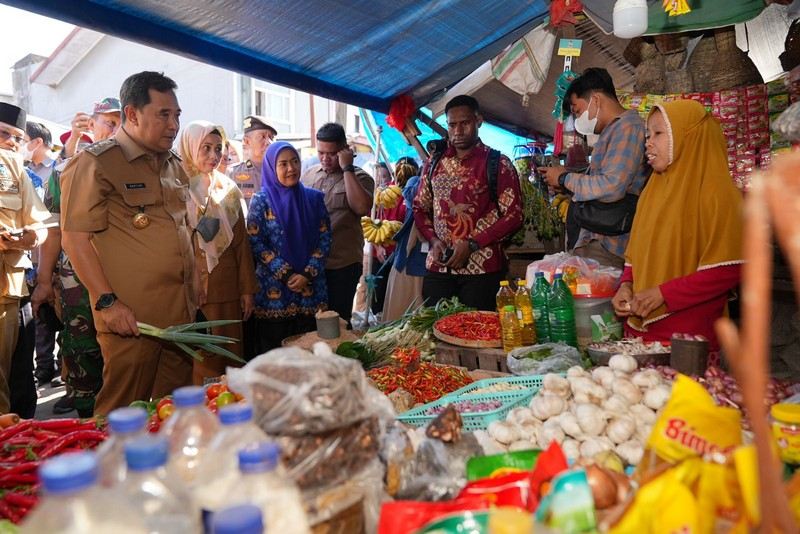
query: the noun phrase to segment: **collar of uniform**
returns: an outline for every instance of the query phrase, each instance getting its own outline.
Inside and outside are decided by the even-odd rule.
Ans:
[[[474,157],[476,154],[481,153],[487,150],[486,145],[483,144],[479,137],[475,145],[465,157],[460,160],[462,161],[466,161]],[[450,143],[448,143],[448,146],[444,154],[444,157],[456,157],[456,150],[454,146]]]
[[[144,148],[129,135],[123,126],[119,128],[114,137],[121,148],[124,156],[128,162],[143,156],[153,156],[158,162],[162,162],[174,156],[170,150],[162,154],[154,153]]]

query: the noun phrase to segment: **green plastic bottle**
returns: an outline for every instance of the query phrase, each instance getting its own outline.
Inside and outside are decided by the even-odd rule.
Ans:
[[[535,281],[531,295],[531,301],[533,310],[536,334],[538,343],[546,343],[550,341],[550,330],[548,306],[548,302],[550,290],[550,286],[542,271],[535,274]]]
[[[554,281],[550,293],[548,301],[548,307],[550,327],[550,340],[554,342],[563,342],[577,348],[577,339],[576,326],[574,314],[574,303],[572,294],[569,288],[563,279],[561,274],[557,273],[554,277]]]

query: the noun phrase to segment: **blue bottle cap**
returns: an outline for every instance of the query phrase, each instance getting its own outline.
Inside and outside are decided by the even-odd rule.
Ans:
[[[205,392],[203,388],[199,386],[188,386],[176,389],[173,393],[173,400],[176,407],[181,408],[189,407],[203,404],[205,397]]]
[[[262,442],[249,445],[238,451],[239,465],[240,471],[244,473],[256,473],[269,471],[273,470],[277,466],[280,455],[280,448],[277,444],[270,442]]]
[[[554,276],[554,280],[557,279],[562,279],[563,275],[563,273],[555,273]]]
[[[148,416],[147,411],[139,407],[127,407],[116,409],[109,413],[108,420],[112,433],[130,433],[139,431],[144,429]]]
[[[262,534],[264,530],[262,515],[261,511],[257,506],[249,504],[244,504],[223,509],[213,514],[212,523],[212,530],[213,534]]]
[[[544,278],[544,272],[540,271],[539,271],[535,273],[535,277],[538,278]]]
[[[253,416],[253,410],[250,404],[235,403],[227,405],[221,408],[218,413],[220,421],[223,425],[235,424],[252,420]]]
[[[46,492],[52,494],[61,494],[89,488],[96,483],[98,476],[98,462],[95,454],[90,452],[64,454],[46,461],[39,469],[39,475]]]
[[[133,471],[144,471],[157,468],[166,464],[168,453],[168,444],[166,438],[147,435],[132,440],[126,443],[124,447],[126,460],[128,468]]]

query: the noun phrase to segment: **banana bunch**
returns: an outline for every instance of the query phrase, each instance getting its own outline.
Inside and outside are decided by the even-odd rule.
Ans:
[[[367,241],[376,245],[384,246],[392,243],[393,236],[399,231],[402,226],[402,222],[398,221],[374,219],[368,216],[361,217],[361,224],[364,236]]]
[[[563,223],[566,223],[567,215],[570,203],[570,197],[567,195],[560,194],[556,195],[552,202],[552,206],[556,209],[560,218]]]
[[[396,185],[391,185],[391,186],[379,188],[376,193],[376,204],[385,209],[393,209],[402,199],[402,189]]]

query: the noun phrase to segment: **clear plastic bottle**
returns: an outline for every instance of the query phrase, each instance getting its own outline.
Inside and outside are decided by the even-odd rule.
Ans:
[[[243,504],[223,509],[215,515],[212,525],[208,532],[212,534],[261,534],[265,532],[261,510],[257,506],[249,504]]]
[[[510,287],[508,280],[502,280],[500,283],[500,288],[496,296],[496,303],[498,314],[502,315],[504,307],[508,305],[515,305],[515,296],[514,292]]]
[[[550,328],[548,307],[548,303],[550,291],[550,286],[543,272],[536,272],[534,285],[531,297],[532,303],[538,343],[546,343],[550,341]]]
[[[20,529],[20,533],[43,534],[83,534],[88,533],[111,534],[144,534],[148,532],[141,518],[129,504],[116,492],[110,491],[98,485],[99,468],[96,454],[89,452],[65,454],[44,462],[39,472],[45,495],[41,502],[23,522]]]
[[[556,273],[548,301],[548,306],[550,329],[550,339],[554,342],[563,342],[577,348],[577,336],[574,312],[574,303],[572,294],[569,288],[564,281],[560,273]]]
[[[522,346],[521,330],[519,325],[515,308],[511,305],[507,305],[503,309],[501,317],[502,341],[504,352],[508,353],[514,349]]]
[[[181,481],[169,478],[166,466],[168,454],[168,443],[164,436],[143,436],[129,441],[125,445],[125,455],[128,469],[126,478],[121,487],[121,491],[128,501],[142,516],[151,534],[181,534],[200,531],[200,511],[194,506],[190,495]]]
[[[525,346],[535,345],[537,340],[531,296],[524,279],[517,279],[517,291],[515,297],[515,305],[517,312],[518,321],[520,325],[522,345]]]
[[[174,390],[173,400],[176,410],[167,420],[161,431],[168,438],[170,456],[168,463],[168,469],[173,475],[178,477],[190,486],[195,482],[202,453],[208,446],[218,430],[219,426],[216,416],[209,411],[205,405],[205,393],[202,387],[190,386]]]
[[[131,440],[146,434],[147,412],[142,408],[127,407],[116,409],[109,413],[108,420],[111,433],[109,437],[97,450],[100,473],[100,485],[107,487],[112,487],[125,479],[126,473],[126,465],[124,445]]]

